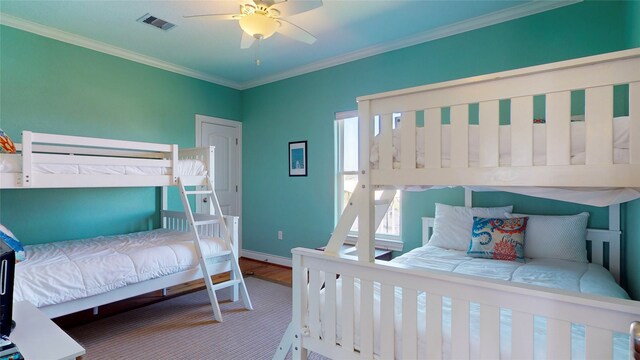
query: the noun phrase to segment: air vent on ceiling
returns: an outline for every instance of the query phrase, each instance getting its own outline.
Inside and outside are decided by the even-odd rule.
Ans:
[[[148,13],[143,16],[137,19],[138,22],[140,22],[148,24],[165,31],[172,29],[176,25],[166,21],[153,16]]]

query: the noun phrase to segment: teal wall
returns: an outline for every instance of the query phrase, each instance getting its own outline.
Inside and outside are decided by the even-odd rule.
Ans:
[[[194,146],[194,117],[196,113],[243,121],[243,185],[244,189],[243,218],[244,248],[289,258],[291,248],[298,246],[313,247],[324,245],[334,228],[334,112],[356,109],[357,96],[602,53],[640,46],[640,2],[588,1],[540,14],[418,45],[243,91],[237,91],[5,27],[0,27],[0,126],[15,138],[23,128],[37,131],[178,144],[183,147]],[[158,189],[0,190],[0,220],[28,244],[145,229],[150,218],[157,227]],[[590,227],[606,227],[608,210],[502,193],[476,193],[474,204],[487,206],[511,204],[520,212],[568,214],[588,210],[591,214]],[[462,205],[464,193],[459,188],[404,194],[403,238],[408,249],[418,246],[420,237],[420,217],[433,215],[435,202]],[[640,265],[637,260],[640,255],[640,205],[640,200],[623,205],[628,288],[635,298],[640,298]],[[309,177],[288,178],[287,143],[307,139],[309,155]],[[284,231],[284,240],[277,240],[277,230]]]
[[[231,119],[241,119],[241,99],[239,91],[173,73],[21,31],[8,27],[0,26],[0,127],[18,141],[22,130],[165,143],[176,143],[182,147],[193,147],[195,143],[195,113]],[[151,188],[115,189],[0,190],[0,222],[10,228],[24,243],[36,243],[132,231],[146,229],[149,217],[158,226],[159,190]]]
[[[628,12],[637,10],[638,6],[630,2],[594,2],[588,1],[555,10],[387,53],[247,90],[242,92],[244,137],[243,181],[245,201],[243,212],[243,246],[247,249],[286,257],[290,256],[290,249],[297,246],[316,247],[325,245],[334,226],[334,186],[334,112],[356,109],[355,97],[374,93],[591,55],[640,46],[638,36],[630,37],[628,33],[640,20],[639,15],[631,16]],[[473,196],[476,205],[499,205],[514,204],[518,212],[569,214],[585,211],[591,212],[590,227],[607,227],[608,213],[607,208],[597,208],[507,194],[487,193]],[[419,193],[405,193],[403,208],[403,238],[406,250],[418,246],[420,239],[420,216],[434,216],[434,201],[462,205],[464,196],[462,190],[439,190]],[[287,142],[308,140],[309,177],[287,177]],[[640,257],[640,247],[631,245],[627,257]],[[640,285],[640,275],[629,274],[629,283]],[[628,242],[640,243],[640,233],[629,234]],[[638,209],[630,206],[625,216],[638,215]],[[277,230],[283,230],[284,240],[277,240]]]

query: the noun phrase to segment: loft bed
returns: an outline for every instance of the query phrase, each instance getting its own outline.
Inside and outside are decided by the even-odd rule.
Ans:
[[[15,144],[16,154],[0,153],[0,189],[16,189],[20,191],[36,188],[150,187],[162,187],[161,228],[144,232],[25,246],[26,259],[16,265],[14,301],[28,300],[52,318],[91,308],[96,312],[98,306],[198,279],[205,280],[215,319],[222,322],[216,290],[229,289],[228,297],[236,302],[241,294],[245,308],[252,309],[251,303],[238,264],[238,217],[223,216],[210,179],[214,169],[214,147],[179,149],[177,145],[38,133],[23,130],[21,143]],[[178,187],[185,212],[168,211],[167,206],[168,186]],[[207,214],[192,213],[188,197],[194,195],[208,198],[210,206]],[[211,280],[212,275],[230,271],[230,280],[214,285]]]
[[[293,319],[273,359],[282,359],[291,347],[294,359],[306,358],[310,351],[332,358],[372,359],[431,358],[593,358],[631,357],[629,329],[632,322],[640,320],[640,302],[626,299],[624,291],[614,283],[619,276],[620,203],[640,196],[640,49],[634,49],[383,93],[358,98],[359,124],[359,179],[355,191],[323,253],[303,248],[293,249]],[[583,267],[578,273],[595,275],[598,281],[584,280],[598,289],[581,289],[536,281],[541,275],[534,274],[520,282],[506,281],[509,276],[478,277],[476,272],[443,272],[473,263],[497,273],[514,265],[514,261],[469,258],[466,249],[442,248],[433,241],[390,262],[374,261],[374,235],[379,219],[375,190],[427,188],[435,186],[466,186],[524,192],[577,202],[575,194],[588,203],[606,191],[604,205],[610,205],[610,229],[597,231],[579,231],[565,232],[560,238],[578,238],[583,245],[584,259],[571,259],[541,268],[548,278],[575,278],[565,268]],[[628,85],[628,113],[625,148],[618,146],[613,132],[620,130],[613,117],[613,88],[617,85]],[[443,235],[468,245],[481,221],[500,222],[513,217],[504,210],[475,219],[470,214],[484,214],[484,209],[472,208],[469,196],[465,208],[455,210],[467,215],[469,223],[464,239],[456,239],[453,229]],[[577,161],[572,138],[576,131],[571,118],[571,91],[585,90],[584,111],[582,160]],[[534,96],[545,95],[544,139],[536,138],[533,112]],[[358,218],[357,258],[339,253],[354,219]],[[500,124],[500,100],[510,100],[510,125],[505,129]],[[469,105],[479,106],[477,126],[469,125]],[[535,215],[525,215],[513,221],[527,222],[532,234]],[[537,267],[539,259],[523,257],[524,266]],[[450,125],[442,125],[443,108],[450,111]],[[525,242],[514,245],[527,251],[527,232],[521,232]],[[588,239],[591,243],[591,263],[586,263]],[[425,220],[425,234],[429,234],[431,220]],[[541,159],[535,153],[542,147],[545,156]],[[436,205],[436,231],[440,211]]]

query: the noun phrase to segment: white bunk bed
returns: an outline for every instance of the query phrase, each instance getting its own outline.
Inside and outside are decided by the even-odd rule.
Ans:
[[[231,288],[230,298],[237,302],[239,293],[247,310],[252,307],[238,264],[238,217],[223,216],[210,179],[213,173],[214,147],[182,149],[175,145],[49,134],[22,131],[22,143],[16,144],[17,154],[0,154],[0,189],[67,188],[110,187],[163,187],[161,220],[162,228],[143,233],[54,243],[26,247],[27,259],[16,266],[16,299],[28,300],[39,306],[51,318],[106,304],[115,301],[195,280],[204,278],[216,320],[222,321],[216,290]],[[178,187],[185,212],[167,211],[167,189],[170,185]],[[208,214],[193,214],[188,201],[190,194],[210,199]],[[230,272],[231,280],[213,285],[211,275]],[[109,267],[108,259],[113,260],[118,274],[103,274]],[[36,287],[27,281],[38,282]],[[57,289],[57,285],[69,288]]]
[[[588,359],[612,358],[622,332],[628,349],[630,323],[640,320],[640,302],[473,276],[413,267],[403,263],[374,261],[374,235],[377,224],[375,190],[439,186],[471,186],[510,189],[540,189],[538,196],[544,196],[544,190],[553,188],[555,193],[569,187],[574,192],[605,189],[622,190],[621,202],[637,198],[640,185],[640,49],[623,51],[378,94],[358,98],[359,122],[359,183],[324,252],[300,248],[293,249],[293,319],[274,358],[283,358],[291,345],[294,359],[305,358],[310,351],[335,359],[496,358],[570,358],[576,354],[573,331],[577,325],[583,332],[581,353]],[[610,231],[588,232],[593,243],[592,262],[607,265],[618,280],[619,256],[618,239],[605,247],[602,242],[620,238],[619,206],[611,206]],[[625,161],[614,160],[613,85],[629,84],[628,142]],[[584,161],[572,161],[571,90],[585,90]],[[536,94],[546,96],[546,139],[542,140],[546,156],[541,162],[534,159],[533,98]],[[503,98],[511,101],[509,161],[503,161],[500,144],[504,141],[499,124],[499,102]],[[340,248],[356,216],[359,224],[358,259],[340,254]],[[477,159],[470,159],[471,138],[468,111],[470,104],[479,104],[479,113]],[[399,130],[402,151],[394,155],[393,119],[398,112],[402,118]],[[500,315],[506,310],[510,312],[509,341],[500,336],[505,327]],[[450,108],[450,128],[445,130],[441,120],[442,108]],[[543,330],[546,340],[542,346],[536,339],[541,317],[546,323]],[[424,156],[423,165],[418,166],[417,142],[423,142]],[[416,117],[424,114],[424,128],[416,132]],[[444,322],[449,322],[450,336],[442,333]],[[503,353],[504,341],[509,342],[510,354]],[[449,153],[443,158],[443,143],[448,143]],[[376,116],[379,120],[379,134],[374,134]],[[603,259],[606,248],[611,259]],[[449,303],[449,310],[443,310],[443,303]],[[377,154],[369,152],[375,144]]]

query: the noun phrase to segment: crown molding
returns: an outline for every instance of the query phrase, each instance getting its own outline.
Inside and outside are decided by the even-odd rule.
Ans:
[[[324,60],[249,82],[241,83],[240,90],[251,88],[339,65],[396,50],[470,31],[535,14],[578,3],[584,0],[564,0],[562,1],[534,1],[496,12],[427,31],[414,36],[390,43],[370,47],[343,55]]]
[[[0,12],[0,24],[56,40],[100,52],[168,71],[235,89],[240,90],[241,85],[237,83],[188,68],[154,58],[98,41],[67,32],[33,22],[17,17]]]
[[[190,77],[239,90],[243,90],[324,69],[403,48],[481,28],[573,4],[584,0],[561,0],[559,1],[533,1],[507,9],[442,27],[422,33],[412,37],[381,45],[374,46],[331,58],[251,81],[240,83],[221,78],[124,49],[84,37],[39,24],[0,12],[0,24],[96,51]]]

